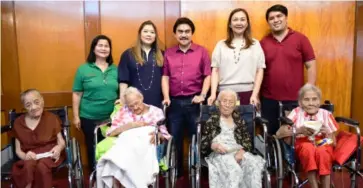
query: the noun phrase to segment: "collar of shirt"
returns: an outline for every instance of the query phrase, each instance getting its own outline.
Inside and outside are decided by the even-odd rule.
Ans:
[[[288,28],[288,32],[286,36],[285,36],[281,42],[283,42],[285,40],[291,35],[295,33],[295,31],[289,27]],[[277,39],[273,36],[271,32],[270,33],[268,36],[269,38],[277,41]]]
[[[111,65],[109,64],[107,68],[104,73],[105,73],[115,68],[112,63]],[[93,68],[95,68],[99,70],[101,69],[96,65],[95,66],[95,62],[92,63],[88,63],[89,66]]]
[[[197,45],[192,42],[191,43],[190,47],[186,52],[187,54],[188,51],[192,51],[192,52],[196,50],[197,46]],[[180,49],[179,45],[177,45],[175,51],[176,49],[176,53],[177,52],[185,53]]]
[[[315,114],[314,115],[310,115],[305,111],[303,111],[303,115],[305,120],[317,120],[317,114],[319,111]]]

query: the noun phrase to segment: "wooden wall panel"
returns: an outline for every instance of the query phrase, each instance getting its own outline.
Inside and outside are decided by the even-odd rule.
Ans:
[[[165,5],[164,10],[165,8],[165,41],[166,47],[170,47],[175,45],[178,44],[174,36],[173,29],[174,24],[176,20],[180,17],[180,0],[175,0],[177,1],[164,1]]]
[[[362,75],[363,69],[363,2],[359,1],[358,3],[357,1],[357,5],[356,12],[357,10],[356,17],[357,21],[356,22],[356,32],[355,57],[353,73],[352,99],[352,118],[358,120],[360,123],[360,127],[363,132],[363,110],[362,106],[363,102],[363,73]]]
[[[310,2],[293,1],[285,2],[235,1],[201,2],[185,1],[181,1],[181,15],[186,16],[192,19],[196,26],[196,32],[194,36],[194,42],[204,45],[212,54],[215,44],[226,36],[226,27],[228,16],[231,10],[240,7],[245,8],[249,13],[254,37],[260,40],[268,31],[268,26],[265,17],[265,11],[271,6],[277,3],[284,4],[289,10],[288,22],[290,27],[305,34],[310,40],[314,49],[318,63],[317,80],[317,84],[322,90],[324,99],[330,99],[336,106],[336,115],[350,116],[351,93],[352,81],[352,73],[354,38],[355,8],[355,2],[331,2],[327,1],[321,2]]]
[[[18,97],[20,93],[20,77],[18,61],[18,57],[17,42],[15,22],[14,2],[8,1],[2,1],[1,4],[1,67],[1,87],[2,91],[1,100],[1,109],[3,110],[11,108],[20,108],[21,106],[20,102]]]
[[[119,63],[120,56],[123,51],[131,47],[135,43],[137,36],[137,32],[139,27],[141,23],[147,20],[150,20],[154,22],[157,28],[159,33],[159,37],[162,43],[161,46],[165,46],[164,12],[164,1],[154,1],[150,0],[148,1],[101,1],[100,9],[101,19],[101,30],[102,34],[109,36],[112,40],[113,46],[113,51],[112,53],[114,58],[115,64]]]
[[[36,88],[44,92],[70,91],[72,86],[74,74],[78,66],[85,61],[84,22],[83,1],[69,1],[65,2],[57,1],[35,1],[31,2],[25,1],[15,1],[15,7],[17,34],[21,86],[21,90],[32,88]]]
[[[8,144],[9,142],[8,143],[8,138],[7,134],[3,134],[2,136],[1,134],[1,148],[2,148]],[[6,114],[6,113],[5,111],[1,111],[1,126],[7,125],[6,124],[5,118]]]
[[[87,57],[89,52],[92,39],[101,33],[100,11],[100,2],[98,1],[84,1],[84,18],[85,38],[85,51],[86,49],[85,57]]]

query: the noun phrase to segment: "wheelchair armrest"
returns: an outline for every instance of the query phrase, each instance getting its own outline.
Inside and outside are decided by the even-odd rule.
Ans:
[[[10,125],[4,125],[6,126],[1,126],[1,134],[4,133],[8,132],[12,130],[12,126]]]
[[[280,117],[279,119],[281,122],[281,124],[286,124],[292,126],[293,124],[292,120],[288,119],[290,118],[284,117]]]
[[[109,121],[105,121],[107,122],[103,122],[98,124],[97,125],[94,130],[94,134],[97,134],[98,129],[100,129],[102,127],[107,126],[111,126],[111,122]]]
[[[264,118],[260,117],[256,117],[255,120],[255,122],[258,124],[262,124],[260,125],[264,124],[268,124],[268,120],[267,120]]]
[[[347,125],[347,126],[354,127],[359,127],[359,122],[355,120],[349,118],[341,117],[336,117],[335,120],[339,123],[343,123]]]

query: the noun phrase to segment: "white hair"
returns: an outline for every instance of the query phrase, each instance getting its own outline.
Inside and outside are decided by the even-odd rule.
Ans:
[[[319,99],[321,99],[322,93],[321,95],[321,90],[317,87],[314,85],[308,83],[306,84],[301,88],[300,89],[298,95],[298,100],[301,101],[303,99],[306,92],[311,91],[315,92],[318,96]]]
[[[130,87],[126,88],[126,89],[124,93],[124,98],[126,99],[127,96],[132,95],[136,95],[140,97],[140,98],[144,98],[143,97],[142,93],[136,88],[134,87]]]
[[[24,104],[25,100],[25,98],[28,94],[32,93],[36,93],[38,96],[39,94],[39,96],[42,101],[44,100],[43,97],[37,89],[29,89],[25,90],[25,91],[21,93],[20,98],[22,103]]]
[[[222,96],[226,94],[230,94],[233,95],[233,96],[237,102],[238,98],[238,97],[236,92],[230,89],[224,89],[226,90],[221,90],[223,91],[219,92],[217,99],[219,101],[220,101]]]

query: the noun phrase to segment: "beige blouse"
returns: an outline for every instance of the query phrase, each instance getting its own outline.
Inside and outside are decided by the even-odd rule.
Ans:
[[[235,39],[231,42],[235,49],[228,48],[223,39],[217,43],[215,48],[212,54],[212,60],[211,67],[219,68],[219,85],[218,90],[231,89],[238,92],[252,91],[256,73],[259,68],[265,68],[265,58],[264,53],[262,49],[258,40],[254,39],[253,40],[254,43],[247,49],[241,49],[243,45],[243,41],[239,39]]]

